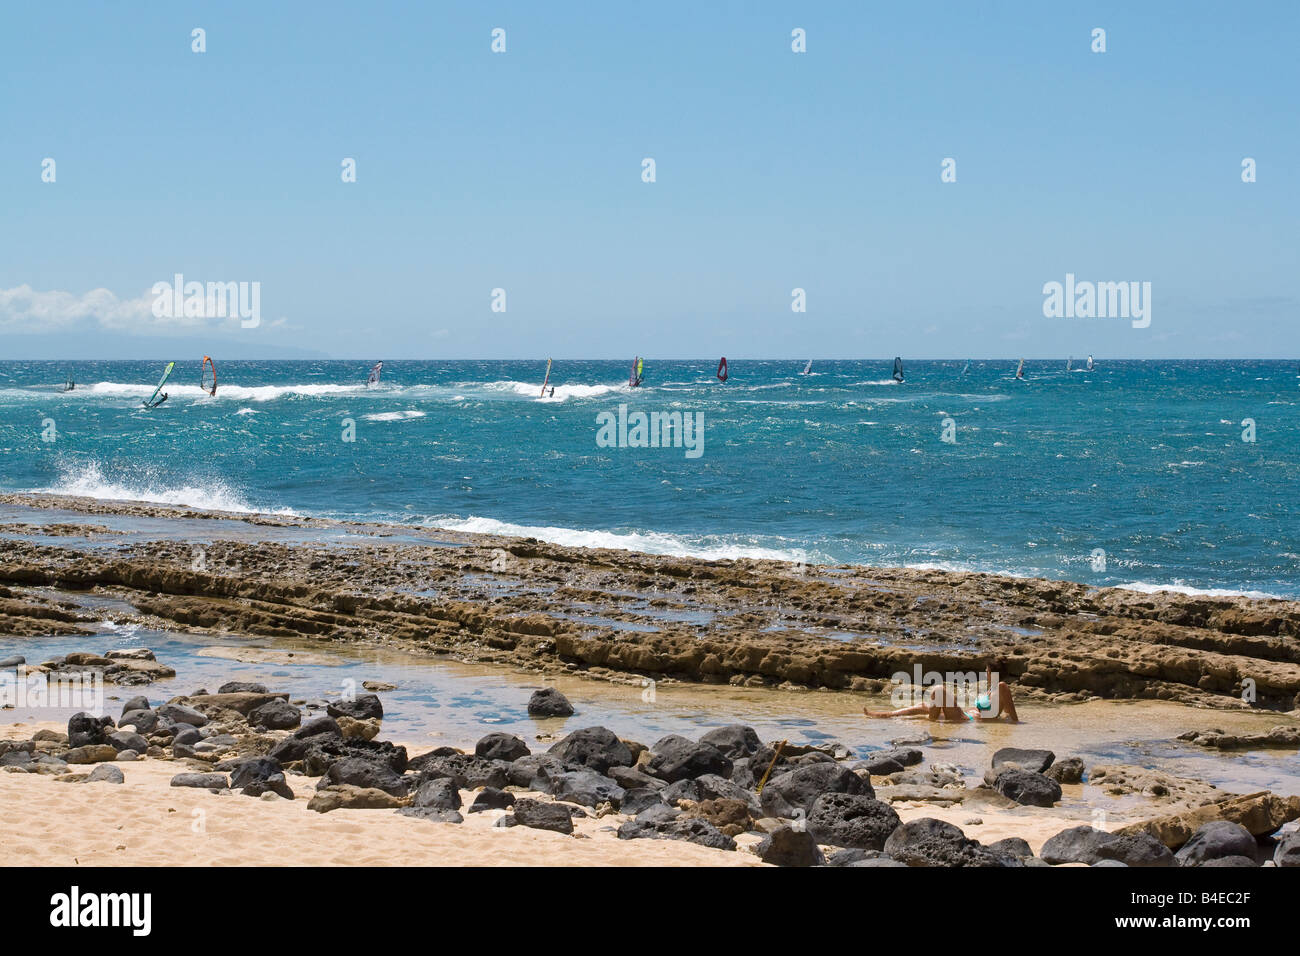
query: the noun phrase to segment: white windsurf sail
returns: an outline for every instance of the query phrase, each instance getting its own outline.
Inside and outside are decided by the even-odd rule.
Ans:
[[[383,362],[381,361],[375,364],[370,371],[367,381],[367,386],[374,386],[380,383]]]
[[[811,373],[813,361],[809,359],[806,365],[801,374],[806,375],[812,374]]]
[[[548,358],[544,381],[541,388],[541,397],[545,397],[546,393],[552,366],[552,359]]]

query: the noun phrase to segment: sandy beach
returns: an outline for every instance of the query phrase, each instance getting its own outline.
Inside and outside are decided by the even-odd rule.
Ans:
[[[297,794],[294,800],[250,798],[234,792],[216,794],[203,790],[168,786],[178,767],[167,761],[144,760],[119,764],[126,781],[105,794],[108,784],[74,784],[35,774],[0,773],[0,836],[13,864],[40,866],[590,866],[762,866],[756,857],[677,842],[618,840],[599,819],[581,819],[575,822],[576,837],[525,827],[493,828],[500,811],[467,815],[464,824],[433,823],[367,809],[340,809],[325,814],[308,810],[309,789]],[[5,737],[41,730],[41,726],[5,726]]]
[[[68,782],[42,774],[0,773],[0,836],[15,862],[36,866],[430,866],[766,866],[753,854],[716,850],[682,841],[618,840],[611,819],[578,818],[573,837],[520,826],[503,829],[493,826],[505,811],[467,814],[462,824],[415,821],[387,811],[347,808],[319,814],[306,808],[313,790],[301,788],[293,800],[250,798],[231,791],[217,793],[168,785],[180,768],[172,761],[143,759],[118,764],[126,781],[120,785]],[[1035,852],[1070,819],[1066,816],[1003,809],[930,806],[918,801],[894,805],[903,821],[933,817],[962,827],[987,844],[1011,837],[1024,838]],[[48,722],[0,726],[0,740],[20,739],[42,729],[58,732],[60,724]],[[749,847],[759,841],[753,836],[739,842]]]

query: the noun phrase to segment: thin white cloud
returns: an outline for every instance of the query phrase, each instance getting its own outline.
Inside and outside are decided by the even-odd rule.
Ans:
[[[51,332],[98,328],[129,333],[144,334],[239,325],[239,319],[202,316],[158,316],[154,314],[155,295],[150,290],[134,298],[121,299],[108,288],[97,288],[81,294],[55,290],[38,292],[26,284],[10,289],[0,289],[0,329],[21,332]]]

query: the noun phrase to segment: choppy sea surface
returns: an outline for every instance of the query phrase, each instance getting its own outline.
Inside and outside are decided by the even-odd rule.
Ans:
[[[628,387],[629,362],[555,360],[550,379],[555,395],[540,396],[546,361],[388,361],[378,387],[365,385],[370,361],[217,361],[218,391],[212,398],[200,389],[200,357],[178,360],[163,406],[145,410],[163,362],[0,362],[0,490],[49,492],[247,512],[277,512],[529,535],[561,543],[718,558],[746,556],[1039,575],[1105,585],[1300,597],[1300,372],[1295,361],[1098,361],[1093,371],[1067,370],[1065,360],[1026,363],[1024,381],[1015,380],[1016,361],[907,361],[904,384],[891,380],[892,359],[853,361],[786,361],[732,361],[725,385],[716,378],[717,359],[646,361],[643,385]],[[704,423],[701,455],[682,447],[622,447],[599,443],[602,413],[618,414],[689,413]]]

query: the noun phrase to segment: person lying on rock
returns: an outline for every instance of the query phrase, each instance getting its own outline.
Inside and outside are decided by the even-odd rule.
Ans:
[[[929,687],[923,691],[922,703],[889,711],[872,711],[864,706],[863,711],[868,718],[891,718],[924,715],[931,721],[963,721],[980,722],[1003,721],[1018,724],[1018,717],[1009,685],[1004,681],[1000,681],[994,686],[991,665],[986,665],[986,685],[991,692],[978,694],[975,700],[975,708],[968,711],[959,706],[956,686],[946,684]]]

